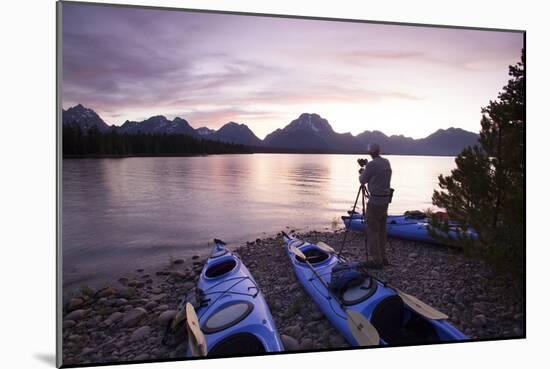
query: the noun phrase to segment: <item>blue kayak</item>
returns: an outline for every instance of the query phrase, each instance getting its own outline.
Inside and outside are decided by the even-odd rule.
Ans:
[[[392,237],[420,242],[433,243],[440,243],[428,234],[428,220],[426,217],[420,218],[411,218],[405,215],[388,215],[386,225],[387,236]],[[357,213],[353,213],[348,216],[342,216],[342,219],[346,227],[354,231],[365,232],[365,223],[362,214]],[[455,240],[458,236],[457,228],[458,224],[449,221],[450,228],[449,237]],[[466,236],[477,240],[477,233],[472,229],[466,230]]]
[[[215,244],[210,255],[200,275],[197,287],[201,296],[201,305],[196,311],[200,326],[207,344],[208,356],[224,356],[254,354],[283,351],[284,348],[273,320],[271,313],[257,284],[249,271],[238,257],[227,249],[222,241],[215,239]],[[192,353],[188,349],[188,357]]]
[[[283,236],[289,258],[294,268],[296,276],[304,288],[332,324],[345,338],[350,345],[359,346],[348,325],[347,315],[344,309],[358,312],[368,319],[377,330],[380,336],[380,345],[424,344],[467,340],[468,338],[446,320],[437,320],[424,317],[408,306],[395,290],[368,275],[362,284],[347,289],[337,297],[324,286],[331,283],[332,269],[339,263],[343,261],[334,254],[326,252],[316,245],[285,235]],[[321,283],[309,266],[298,257],[290,250],[291,246],[297,247],[306,257],[324,283]]]

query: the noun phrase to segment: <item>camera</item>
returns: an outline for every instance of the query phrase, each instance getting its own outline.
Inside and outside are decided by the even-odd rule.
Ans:
[[[361,168],[362,167],[363,167],[367,165],[368,161],[368,159],[364,158],[359,158],[358,157],[357,162]]]

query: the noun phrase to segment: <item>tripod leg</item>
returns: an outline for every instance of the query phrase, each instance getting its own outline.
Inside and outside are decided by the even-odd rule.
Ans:
[[[364,187],[365,186],[361,185],[358,191],[352,210],[352,214],[350,214],[350,221],[349,219],[350,224],[346,229],[342,243],[339,251],[337,255],[339,257],[341,254],[344,248],[347,237],[349,230],[351,227],[351,217],[355,211],[359,198],[360,194],[361,194]]]

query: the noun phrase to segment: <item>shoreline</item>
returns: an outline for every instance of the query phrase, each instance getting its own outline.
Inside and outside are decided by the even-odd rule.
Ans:
[[[186,291],[194,288],[206,257],[195,255],[185,260],[176,256],[162,268],[148,270],[138,269],[113,281],[101,289],[82,288],[80,292],[65,296],[63,306],[63,364],[74,364],[183,358],[186,350],[186,341],[173,348],[161,344],[166,325],[175,314],[179,297]],[[474,340],[485,339],[519,338],[525,335],[524,281],[518,281],[509,276],[496,274],[482,261],[466,258],[460,251],[440,246],[400,240],[390,238],[386,250],[390,265],[379,271],[369,271],[374,275],[446,313],[450,322]],[[255,278],[268,304],[286,349],[290,351],[349,347],[344,339],[332,326],[309,297],[297,280],[289,262],[280,237],[267,237],[232,248],[240,257]],[[362,236],[350,231],[343,255],[352,260],[364,260],[365,254]],[[296,235],[312,242],[323,241],[335,247],[340,246],[343,230],[324,232],[310,231]]]
[[[266,154],[276,154],[285,155],[289,154],[304,155],[346,155],[350,156],[352,155],[363,156],[368,155],[364,152],[306,152],[264,151],[253,151],[251,152],[217,153],[195,153],[173,154],[158,154],[154,155],[144,154],[118,155],[113,154],[95,155],[82,155],[62,154],[60,159],[101,159],[146,158],[159,158],[182,157],[203,157],[223,155],[243,155]],[[437,155],[433,154],[405,154],[383,153],[380,155],[389,156],[399,156],[422,157],[456,157],[456,155],[446,154]]]

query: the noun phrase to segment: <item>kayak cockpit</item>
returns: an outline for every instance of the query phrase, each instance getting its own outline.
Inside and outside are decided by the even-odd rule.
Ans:
[[[213,348],[209,350],[208,356],[228,356],[250,354],[260,354],[266,352],[266,348],[256,335],[249,333],[238,333],[227,337],[218,342]]]
[[[322,250],[315,246],[311,244],[299,249],[306,257],[308,262],[313,265],[321,263],[329,259],[330,255]],[[300,256],[294,255],[295,259],[301,264],[306,264],[304,260]]]
[[[381,338],[388,344],[393,345],[413,344],[418,343],[432,343],[441,341],[434,326],[426,319],[406,308],[404,303],[401,297],[397,295],[391,295],[381,300],[373,311],[370,321],[379,333]]]
[[[204,274],[206,278],[217,278],[225,275],[229,273],[234,270],[237,266],[237,260],[233,257],[229,256],[218,261],[212,263],[206,266]]]

